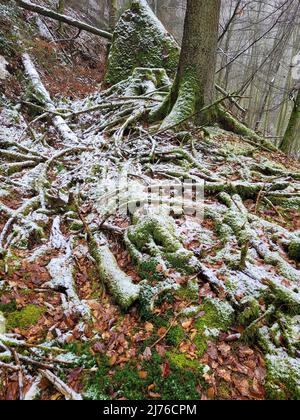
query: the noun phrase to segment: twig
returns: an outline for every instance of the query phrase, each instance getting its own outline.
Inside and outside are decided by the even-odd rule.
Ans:
[[[48,370],[43,370],[39,369],[39,373],[55,386],[54,387],[60,392],[60,393],[64,395],[67,400],[83,400],[82,396],[78,393],[77,393],[72,389],[64,382],[50,371]]]

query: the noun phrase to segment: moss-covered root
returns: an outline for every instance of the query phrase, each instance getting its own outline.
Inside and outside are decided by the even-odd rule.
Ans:
[[[266,384],[266,388],[269,399],[280,400],[300,400],[300,359],[296,359],[289,357],[285,352],[281,352],[276,355],[267,355],[266,358],[267,373]]]
[[[108,67],[106,75],[106,81],[111,84],[115,84],[129,77],[136,67],[164,68],[169,76],[173,77],[177,68],[179,59],[180,49],[173,37],[169,34],[155,15],[145,0],[134,0],[130,9],[124,12],[119,21],[115,29],[111,48],[108,60]]]
[[[298,262],[300,262],[300,239],[298,240],[299,239],[290,241],[288,248],[288,252],[289,258]]]
[[[148,278],[151,275],[160,277],[167,268],[173,268],[185,274],[194,274],[198,269],[198,262],[193,253],[185,249],[182,244],[176,231],[176,225],[173,218],[169,216],[161,214],[153,214],[140,217],[137,221],[135,225],[129,227],[126,232],[125,237],[125,243],[134,261],[138,266],[140,275],[144,278]]]
[[[124,309],[126,309],[132,305],[139,297],[140,287],[132,282],[132,279],[120,269],[114,256],[110,250],[108,245],[104,237],[98,234],[94,234],[90,239],[91,245],[90,247],[92,255],[96,262],[101,281],[106,285],[118,304]]]
[[[283,285],[279,281],[272,279],[274,280],[269,279],[265,281],[269,287],[272,293],[272,296],[278,304],[287,311],[293,314],[300,315],[300,293],[288,288]]]
[[[227,131],[231,131],[239,135],[241,135],[249,139],[258,144],[271,151],[275,151],[278,149],[274,145],[243,124],[240,122],[232,115],[228,112],[220,105],[217,109],[217,116],[219,124]]]

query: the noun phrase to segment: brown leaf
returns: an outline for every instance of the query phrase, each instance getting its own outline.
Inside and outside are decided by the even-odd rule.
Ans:
[[[231,347],[227,344],[226,343],[222,343],[217,347],[223,357],[228,357],[228,355],[229,355],[231,351]]]
[[[247,379],[242,379],[234,378],[233,381],[236,387],[241,394],[242,396],[246,397],[250,397],[250,388],[249,383]]]
[[[170,374],[170,366],[168,361],[162,364],[164,365],[161,366],[162,372],[162,374],[163,378],[167,378]]]
[[[225,380],[227,382],[231,382],[231,373],[225,369],[221,368],[217,370],[217,375],[221,378]]]
[[[187,330],[188,329],[190,328],[193,322],[193,319],[189,319],[189,320],[182,322],[182,324],[181,324],[183,328]]]
[[[141,371],[138,373],[140,378],[142,379],[146,379],[148,375],[149,374],[145,371]]]
[[[158,336],[162,336],[166,333],[167,329],[164,327],[160,327],[157,332]]]
[[[156,399],[161,398],[161,394],[157,393],[150,392],[148,393],[149,397],[154,398],[158,398]]]
[[[114,354],[110,357],[109,361],[109,365],[112,366],[116,364],[117,359],[117,355],[115,354]]]
[[[148,332],[153,332],[154,327],[152,323],[148,322],[146,322],[145,325],[145,330]]]
[[[215,395],[215,391],[213,387],[212,387],[208,389],[207,394],[208,398],[210,399],[214,399]]]

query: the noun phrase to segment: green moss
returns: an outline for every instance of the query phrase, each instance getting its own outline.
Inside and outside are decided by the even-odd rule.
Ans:
[[[126,245],[134,261],[138,266],[139,273],[142,278],[148,278],[159,279],[164,277],[164,272],[169,268],[173,268],[186,274],[194,274],[197,270],[197,261],[192,252],[184,248],[176,231],[176,225],[174,219],[169,216],[161,214],[152,214],[140,218],[134,225],[129,227],[126,232],[124,237]]]
[[[238,322],[242,325],[248,325],[260,316],[261,312],[261,309],[258,301],[254,298],[250,298],[245,301],[241,303],[244,307],[243,311],[239,314],[238,318]]]
[[[180,82],[177,98],[173,108],[169,110],[169,114],[164,120],[161,126],[162,130],[184,122],[187,118],[191,116],[195,113],[196,105],[196,94],[198,86],[197,81],[194,75],[196,74],[194,70],[190,69],[191,70],[187,70],[183,78]],[[172,92],[170,98],[165,99],[169,102],[170,107],[172,104],[172,100],[170,100]],[[176,83],[173,89],[175,92],[177,88]]]
[[[152,392],[161,395],[156,399],[169,400],[185,400],[200,399],[197,390],[198,385],[205,387],[203,379],[204,366],[198,362],[190,360],[185,356],[180,355],[175,352],[171,352],[167,354],[166,359],[162,357],[152,348],[152,355],[150,360],[139,360],[139,362],[133,359],[121,366],[110,366],[108,357],[99,353],[94,354],[90,351],[91,343],[82,343],[78,342],[66,345],[66,349],[78,356],[78,366],[82,366],[86,369],[86,373],[83,379],[84,389],[83,394],[86,399],[111,399],[107,396],[115,393],[115,399],[124,398],[131,400],[142,400],[149,399],[149,386],[155,384]],[[169,374],[164,378],[162,367],[167,361],[169,365]],[[147,343],[143,342],[140,349],[143,353],[146,344],[150,344],[151,337]],[[90,369],[97,366],[98,370],[91,371]],[[146,372],[146,374],[140,375],[140,371]]]
[[[155,384],[155,388],[151,391],[160,395],[157,399],[168,400],[186,400],[199,399],[199,395],[197,392],[197,385],[203,384],[203,370],[201,365],[197,363],[192,363],[188,365],[184,363],[180,366],[179,360],[175,355],[175,360],[171,357],[169,360],[170,368],[170,372],[167,377],[163,377],[161,365],[165,362],[154,350],[151,360],[143,362],[141,367],[147,374],[146,379],[141,379],[137,370],[133,364],[129,363],[123,368],[118,368],[113,378],[113,383],[114,389],[119,391],[121,395],[127,399],[149,399],[148,389],[148,385]]]
[[[136,67],[159,68],[165,68],[169,76],[174,76],[178,63],[180,50],[176,42],[167,32],[144,0],[139,2],[134,1],[131,8],[124,13],[121,17],[114,32],[113,40],[109,55],[108,64],[108,68],[106,76],[106,81],[111,84],[115,84],[130,77]]]
[[[271,289],[265,292],[265,299],[272,301],[283,309],[288,313],[300,315],[300,295],[299,290],[295,291],[285,286],[276,280],[268,280],[268,286]]]
[[[202,330],[206,328],[217,328],[226,332],[234,322],[234,310],[229,303],[212,298],[206,297],[200,309],[205,312],[204,316],[196,320],[195,325],[198,330]]]
[[[204,354],[207,346],[207,342],[208,338],[214,338],[217,333],[221,331],[227,331],[234,322],[234,311],[230,304],[213,298],[207,297],[204,301],[199,310],[204,312],[203,316],[195,321],[195,328],[199,331],[194,341],[198,349],[200,355]]]
[[[179,288],[176,292],[176,296],[177,296],[188,301],[198,301],[199,295],[199,287],[197,279],[193,280],[191,280],[185,285]]]
[[[16,311],[17,307],[16,302],[17,301],[13,300],[12,301],[6,304],[4,304],[0,303],[0,311],[7,314],[8,313],[10,313]]]
[[[186,337],[184,329],[181,326],[177,325],[172,327],[171,328],[166,336],[166,340],[167,344],[171,345],[175,347],[179,345],[185,338]]]
[[[290,242],[288,252],[290,258],[294,260],[299,262],[300,260],[300,240],[295,240]]]
[[[286,353],[281,353],[277,355],[267,355],[266,358],[267,375],[266,382],[266,390],[269,399],[278,400],[300,400],[300,360],[289,357]]]
[[[5,257],[0,260],[0,272],[7,273],[8,276],[12,276],[21,266],[20,258],[15,255],[16,254],[10,253],[9,255],[3,256]],[[0,278],[1,280],[1,275]]]
[[[224,400],[231,399],[232,392],[232,388],[230,384],[229,384],[224,381],[222,381],[219,385],[218,390],[218,394],[221,399],[226,399]]]
[[[45,311],[45,308],[42,308],[35,305],[28,305],[20,311],[10,312],[7,317],[7,329],[10,330],[17,328],[24,329],[36,324]]]
[[[203,365],[198,362],[200,361],[190,359],[186,354],[184,354],[173,352],[167,352],[167,356],[170,362],[180,369],[190,369],[196,371],[200,370],[199,371],[203,372]]]

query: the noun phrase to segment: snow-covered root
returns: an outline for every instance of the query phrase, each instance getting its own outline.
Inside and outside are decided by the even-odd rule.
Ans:
[[[33,400],[37,398],[41,392],[40,385],[42,377],[44,377],[68,400],[82,400],[81,395],[77,393],[66,384],[57,376],[51,370],[59,370],[59,365],[55,366],[49,363],[49,354],[63,351],[54,347],[49,347],[45,345],[37,345],[29,344],[24,341],[13,338],[8,335],[0,334],[0,368],[10,371],[14,371],[19,373],[19,385],[20,399],[25,400]],[[38,369],[38,375],[31,385],[30,389],[23,395],[24,377],[27,372],[27,367]],[[32,357],[22,354],[22,350],[30,350],[32,349],[38,350],[38,352],[34,351]],[[47,361],[44,360],[44,354],[47,353]]]
[[[114,135],[115,146],[118,148],[123,138],[125,130],[133,123],[140,119],[145,112],[145,108],[141,107],[141,108],[134,111],[130,116],[122,125],[116,132]]]
[[[137,265],[139,274],[143,278],[160,277],[164,277],[164,273],[169,269],[174,269],[189,276],[198,272],[198,262],[193,253],[184,248],[176,229],[176,225],[173,218],[165,214],[157,214],[150,212],[146,216],[138,217],[135,214],[135,224],[131,226],[126,230],[124,238],[127,248],[133,260]],[[158,271],[157,267],[161,268]]]
[[[32,160],[27,161],[27,160],[22,162],[12,163],[2,164],[0,167],[0,174],[5,175],[11,175],[20,172],[22,172],[24,169],[33,168],[36,166],[37,166],[37,162]]]
[[[51,242],[54,248],[64,252],[61,256],[52,259],[47,268],[52,279],[43,286],[61,292],[61,296],[64,310],[67,314],[75,315],[87,320],[91,319],[91,314],[87,305],[79,299],[74,282],[74,275],[75,267],[72,255],[72,237],[70,240],[66,241],[60,230],[60,218],[58,217],[54,219],[51,236]]]
[[[5,238],[7,235],[11,226],[14,222],[20,218],[21,218],[39,207],[40,203],[40,197],[35,197],[33,198],[25,201],[21,207],[20,207],[12,213],[11,213],[10,217],[3,228],[1,233],[0,236],[0,250],[6,248],[6,244],[4,242]]]
[[[78,144],[79,140],[75,133],[73,132],[62,117],[54,114],[56,113],[56,108],[51,98],[49,93],[46,89],[42,82],[34,64],[30,57],[28,53],[23,54],[22,59],[26,74],[28,77],[31,83],[38,100],[42,103],[45,108],[51,115],[53,124],[59,133],[61,137],[66,143],[71,145]]]
[[[274,302],[283,309],[285,309],[289,313],[293,315],[300,315],[300,291],[296,292],[290,289],[274,279],[270,280],[269,279],[264,281],[268,285],[273,297],[274,297]],[[268,298],[267,294],[265,298]]]
[[[120,307],[127,310],[139,297],[140,287],[134,284],[131,277],[125,274],[120,268],[113,254],[110,250],[105,236],[95,233],[89,238],[90,244],[90,252],[96,263],[101,282],[105,284]]]
[[[227,130],[235,133],[242,136],[246,139],[247,138],[255,144],[268,151],[277,151],[277,148],[272,143],[260,136],[254,131],[243,124],[221,106],[216,107],[217,115],[217,120],[222,127]]]
[[[252,219],[244,205],[240,196],[236,194],[232,197],[226,193],[221,193],[219,197],[229,208],[222,222],[228,225],[236,237],[241,248],[241,255],[245,246],[249,249],[249,246],[253,247],[256,251],[264,260],[266,264],[270,264],[277,268],[278,271],[283,277],[299,284],[300,275],[300,271],[292,266],[280,253],[279,250],[275,251],[270,249],[260,238],[257,232],[251,225],[251,220]],[[248,256],[244,256],[244,264]]]
[[[24,395],[24,401],[32,401],[38,399],[39,396],[41,392],[40,383],[42,378],[39,374],[34,380],[31,385],[27,392]]]
[[[60,393],[64,395],[66,400],[83,400],[82,396],[69,387],[69,386],[58,377],[55,375],[49,370],[41,370],[40,368],[39,372],[42,376],[46,378]]]
[[[6,160],[8,161],[19,162],[23,162],[27,160],[31,161],[35,161],[38,163],[46,159],[38,156],[33,155],[23,154],[17,152],[11,151],[4,149],[0,149],[0,154],[1,158]]]

